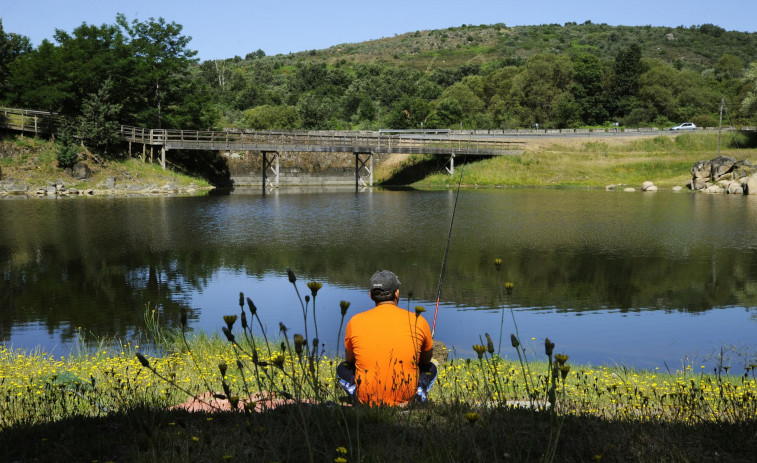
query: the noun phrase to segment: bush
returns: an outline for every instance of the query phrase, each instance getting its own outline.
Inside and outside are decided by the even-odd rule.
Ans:
[[[69,130],[63,130],[59,135],[58,140],[60,141],[56,151],[56,156],[59,168],[65,168],[72,167],[78,160],[79,156],[79,152],[74,139],[71,135]]]

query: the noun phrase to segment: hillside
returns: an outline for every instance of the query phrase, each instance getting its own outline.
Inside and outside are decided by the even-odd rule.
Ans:
[[[464,64],[484,64],[495,61],[519,63],[538,53],[559,54],[573,50],[590,50],[604,61],[614,59],[620,50],[632,43],[640,45],[644,58],[655,58],[674,65],[701,71],[713,68],[723,54],[732,54],[745,63],[757,60],[757,34],[726,30],[711,24],[690,27],[614,26],[587,22],[582,24],[574,23],[508,27],[504,24],[482,25],[464,25],[445,29],[414,31],[392,37],[357,43],[338,44],[327,49],[304,51],[287,55],[276,55],[265,59],[281,62],[302,61],[322,62],[332,66],[350,64],[366,64],[399,65],[416,70],[426,71],[454,68]]]

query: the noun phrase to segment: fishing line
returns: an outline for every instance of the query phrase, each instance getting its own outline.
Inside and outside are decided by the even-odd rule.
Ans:
[[[443,258],[439,280],[437,295],[436,305],[431,332],[432,339],[434,336],[438,313],[441,293],[448,254],[450,246],[454,220],[459,196],[465,162],[467,152],[463,158],[460,170],[460,176],[458,184],[449,228],[448,237]]]

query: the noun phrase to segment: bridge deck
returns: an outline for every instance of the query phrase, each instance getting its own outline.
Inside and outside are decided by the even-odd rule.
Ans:
[[[504,140],[500,138],[467,135],[410,133],[396,134],[385,134],[377,132],[330,132],[296,131],[277,132],[265,131],[254,132],[242,131],[211,131],[161,130],[122,126],[121,131],[121,140],[164,147],[168,150],[178,149],[277,152],[311,152],[378,153],[408,153],[490,155],[501,155],[521,153],[525,144],[523,141]]]

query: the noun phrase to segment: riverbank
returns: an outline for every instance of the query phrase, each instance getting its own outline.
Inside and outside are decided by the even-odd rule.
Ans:
[[[414,181],[413,185],[420,188],[445,188],[456,185],[460,178],[458,173],[463,170],[462,185],[468,187],[551,187],[603,189],[611,185],[617,189],[630,188],[640,189],[643,182],[650,181],[661,189],[670,189],[677,186],[684,187],[691,179],[691,167],[696,162],[715,158],[718,153],[718,133],[699,134],[695,133],[684,133],[675,135],[665,134],[653,138],[557,139],[529,140],[525,152],[517,156],[500,156],[478,161],[457,156],[454,176],[444,171],[430,174]],[[723,134],[720,154],[757,163],[757,150],[752,139],[745,135],[731,132]],[[391,178],[392,172],[429,161],[423,157],[413,157],[404,162],[398,159],[386,165],[387,169],[378,168],[377,179]]]
[[[633,371],[622,367],[595,367],[575,365],[555,384],[555,407],[548,406],[550,383],[546,362],[521,365],[484,352],[480,360],[452,360],[440,366],[439,377],[430,395],[431,403],[402,409],[353,407],[341,404],[333,375],[335,358],[321,357],[317,371],[323,392],[313,392],[306,367],[288,347],[280,357],[276,340],[272,341],[273,356],[263,355],[255,368],[253,358],[232,348],[225,339],[190,334],[187,346],[161,355],[147,355],[142,363],[135,354],[144,347],[130,344],[109,348],[95,344],[65,358],[0,348],[0,399],[5,403],[0,415],[0,444],[6,461],[58,461],[61,455],[72,461],[407,461],[653,461],[751,461],[757,449],[757,387],[753,369],[705,374],[690,368],[671,373]],[[188,412],[170,407],[209,390],[239,399],[260,388],[283,391],[299,400],[264,412],[240,413]],[[259,338],[258,351],[267,351]],[[306,404],[304,400],[314,400],[321,405]]]
[[[390,155],[375,166],[373,184],[390,186],[411,185],[417,188],[448,188],[456,185],[462,170],[462,187],[513,188],[559,188],[622,189],[629,188],[640,189],[644,182],[651,181],[660,189],[684,188],[691,178],[691,167],[695,162],[712,159],[718,155],[718,135],[714,133],[665,134],[650,138],[622,137],[595,138],[537,138],[528,140],[526,151],[522,155],[499,156],[486,159],[456,157],[455,176],[445,171],[446,161],[429,155]],[[74,172],[58,169],[54,142],[26,137],[0,140],[0,196],[20,195],[29,196],[114,195],[191,195],[214,189],[209,181],[170,170],[163,171],[157,164],[146,163],[137,158],[120,161],[104,161],[95,155],[83,160],[89,170],[87,179],[77,179]],[[757,163],[757,148],[754,138],[741,133],[729,132],[723,135],[720,154]]]
[[[171,170],[162,170],[160,166],[134,158],[118,161],[106,160],[90,154],[84,155],[80,164],[73,169],[60,169],[57,164],[54,142],[42,139],[13,137],[0,141],[0,196],[53,197],[86,196],[146,196],[191,195],[203,193],[213,189],[212,185],[206,180]]]

